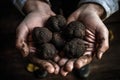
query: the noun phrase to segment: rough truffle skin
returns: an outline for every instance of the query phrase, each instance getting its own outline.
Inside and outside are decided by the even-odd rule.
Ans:
[[[83,55],[84,52],[86,48],[85,49],[85,44],[84,44],[82,39],[76,38],[75,38],[69,42],[67,42],[63,50],[64,52],[64,54],[66,57],[71,59],[72,58],[77,58]]]
[[[62,50],[62,48],[63,48],[65,44],[65,40],[63,39],[61,34],[59,33],[53,33],[52,42],[58,50]]]
[[[40,59],[50,60],[51,59],[52,60],[55,55],[56,55],[58,51],[56,49],[53,44],[48,43],[44,43],[46,44],[41,45],[38,49],[37,53],[36,53]]]
[[[85,35],[85,26],[81,23],[77,21],[72,21],[74,22],[69,23],[64,32],[65,37],[67,37],[69,39],[75,38],[79,38],[83,39]]]
[[[52,38],[52,32],[48,29],[44,27],[38,27],[34,28],[34,29],[32,33],[32,37],[35,42],[36,43],[40,44],[49,42]]]
[[[66,24],[66,19],[61,15],[55,15],[57,16],[53,16],[48,19],[47,24],[47,28],[51,30],[53,32],[58,32],[64,29]]]

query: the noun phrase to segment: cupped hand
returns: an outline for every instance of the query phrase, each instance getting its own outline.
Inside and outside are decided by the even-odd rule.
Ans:
[[[35,11],[30,13],[25,17],[25,18],[20,24],[17,29],[16,32],[17,36],[16,34],[16,45],[18,49],[20,49],[21,52],[23,56],[27,56],[28,55],[30,50],[29,51],[30,48],[27,43],[31,41],[30,37],[28,40],[28,36],[31,36],[32,33],[31,33],[34,28],[37,27],[44,27],[45,22],[47,21],[50,16],[54,15],[56,14],[51,13],[47,14],[39,11]]]
[[[75,68],[79,69],[84,66],[88,64],[93,60],[93,56],[95,56],[99,59],[101,59],[106,50],[109,48],[108,34],[108,30],[107,27],[106,27],[101,19],[101,17],[102,17],[104,13],[104,9],[100,6],[96,4],[88,3],[86,4],[84,4],[74,12],[68,17],[68,24],[73,21],[79,21],[83,23],[85,25],[86,29],[85,42],[86,46],[86,50],[84,54],[82,55],[84,56],[82,56],[77,59],[71,59],[66,62],[63,67],[65,69],[61,69],[61,75],[62,73],[64,77],[65,76]]]
[[[31,36],[32,30],[36,27],[44,27],[45,24],[49,17],[53,16],[55,15],[53,11],[51,10],[49,5],[43,2],[37,1],[28,0],[28,4],[27,2],[28,6],[29,7],[33,10],[30,11],[25,18],[20,24],[17,28],[16,33],[16,45],[17,47],[20,51],[24,57],[30,57],[29,59],[35,64],[39,66],[41,66],[50,73],[53,73],[58,74],[59,70],[59,66],[55,63],[51,61],[43,60],[36,58],[38,57],[32,56],[27,56],[32,54],[31,53],[33,54],[34,52],[35,54],[36,49],[33,44],[34,42],[32,40]],[[31,7],[33,5],[31,4],[35,5],[38,5],[37,8],[33,9],[34,7],[32,8]],[[31,6],[30,6],[29,5],[30,3],[31,5]]]

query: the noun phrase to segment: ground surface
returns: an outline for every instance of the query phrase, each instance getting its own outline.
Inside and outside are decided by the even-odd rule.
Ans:
[[[14,6],[4,1],[2,2],[1,0],[0,6],[1,10],[0,17],[0,80],[76,80],[74,76],[70,75],[64,78],[60,76],[55,76],[51,75],[44,79],[38,79],[33,76],[33,74],[26,71],[24,66],[26,65],[25,61],[26,60],[22,58],[19,52],[15,47],[15,30],[17,26],[23,18],[21,14],[14,8]],[[114,33],[113,39],[114,40],[110,41],[110,46],[109,50],[105,53],[102,59],[102,60],[99,61],[95,59],[90,66],[91,70],[91,73],[88,79],[89,80],[120,80],[120,13],[119,11],[113,15],[107,20],[106,19],[105,23],[109,30],[112,30],[113,35]]]

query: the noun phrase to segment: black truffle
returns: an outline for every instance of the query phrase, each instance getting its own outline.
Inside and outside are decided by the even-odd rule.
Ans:
[[[77,21],[72,21],[74,22],[69,23],[64,32],[65,37],[69,39],[75,38],[79,38],[83,39],[85,35],[85,26],[81,23]]]
[[[61,15],[55,15],[57,16],[53,16],[48,19],[47,24],[47,28],[51,30],[53,32],[58,32],[64,29],[66,24],[66,19]]]
[[[37,55],[40,59],[51,60],[52,60],[57,53],[58,52],[54,46],[55,45],[48,43],[46,43],[42,45],[36,50],[38,50],[36,54],[37,54]]]
[[[61,34],[59,33],[53,33],[52,42],[58,50],[62,50],[62,48],[63,48],[65,44],[65,40],[63,39]]]
[[[32,33],[32,37],[35,42],[36,43],[40,44],[49,42],[52,38],[52,32],[48,29],[44,27],[38,27],[34,28],[34,29]]]
[[[86,48],[85,49],[85,44],[84,44],[82,39],[76,38],[75,38],[69,42],[67,42],[63,50],[64,52],[64,56],[68,58],[78,58],[78,57],[82,56],[82,55],[84,52]]]

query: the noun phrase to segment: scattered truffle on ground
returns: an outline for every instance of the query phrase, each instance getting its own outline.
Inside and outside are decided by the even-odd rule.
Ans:
[[[64,32],[65,37],[67,37],[69,39],[75,38],[79,38],[83,39],[85,35],[85,26],[81,23],[77,21],[72,21],[74,22],[69,23]]]
[[[81,56],[82,56],[82,55],[84,52],[86,48],[85,49],[85,44],[84,44],[82,39],[76,38],[75,38],[69,42],[67,42],[63,50],[64,52],[65,57],[70,58],[77,58]]]
[[[55,15],[57,16],[53,16],[48,19],[47,24],[47,28],[51,30],[53,32],[58,32],[64,29],[64,28],[66,24],[66,19],[61,15]]]
[[[34,28],[34,29],[32,33],[32,37],[35,42],[36,43],[40,44],[48,42],[52,39],[52,32],[48,29],[44,27],[38,27]]]
[[[36,53],[40,59],[51,60],[52,60],[57,53],[58,52],[54,46],[55,45],[48,43],[46,43],[42,45],[38,48],[38,52]]]
[[[62,48],[63,48],[65,44],[65,40],[63,39],[61,34],[59,33],[53,33],[52,42],[58,50],[62,50]]]

